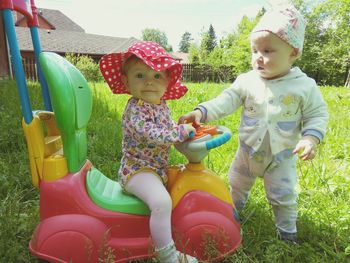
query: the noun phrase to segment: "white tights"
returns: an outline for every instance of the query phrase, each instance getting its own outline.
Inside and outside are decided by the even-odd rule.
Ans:
[[[125,186],[126,191],[136,196],[146,203],[151,210],[150,221],[150,230],[153,241],[156,248],[162,248],[168,245],[173,242],[171,234],[171,221],[172,201],[168,192],[158,176],[150,172],[141,172],[133,176]]]

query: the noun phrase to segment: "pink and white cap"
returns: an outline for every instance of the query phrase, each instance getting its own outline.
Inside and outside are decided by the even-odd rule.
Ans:
[[[303,48],[304,38],[305,32],[306,22],[303,17],[297,9],[293,5],[287,4],[289,5],[281,5],[274,7],[269,11],[264,14],[258,23],[252,31],[252,33],[263,31],[267,31],[273,33],[286,42],[290,45],[298,50],[298,54],[301,55]]]

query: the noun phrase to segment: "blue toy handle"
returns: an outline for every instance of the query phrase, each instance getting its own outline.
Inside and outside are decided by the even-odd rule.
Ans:
[[[210,135],[208,135],[205,137],[200,138],[197,140],[191,141],[187,146],[190,151],[199,152],[197,151],[209,150],[217,147],[227,142],[231,137],[231,130],[224,126],[217,126],[218,136],[214,137]]]
[[[230,140],[231,136],[231,133],[227,132],[222,133],[219,137],[215,137],[215,138],[211,140],[206,142],[206,149],[209,150],[210,150],[219,146],[225,143]]]
[[[190,138],[188,139],[192,139],[195,135],[195,132],[191,131],[188,136]]]

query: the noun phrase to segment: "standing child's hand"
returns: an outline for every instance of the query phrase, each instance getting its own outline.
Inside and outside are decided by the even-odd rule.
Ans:
[[[195,110],[190,112],[186,114],[181,116],[178,121],[179,124],[189,123],[193,123],[197,126],[201,125],[200,124],[200,121],[202,117],[202,112],[198,109]]]
[[[293,154],[296,154],[301,152],[300,157],[303,160],[310,160],[314,158],[316,153],[316,147],[318,143],[319,142],[317,138],[313,136],[305,136],[298,142],[294,150],[293,149]]]

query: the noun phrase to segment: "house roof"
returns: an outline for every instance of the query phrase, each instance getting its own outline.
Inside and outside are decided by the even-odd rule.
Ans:
[[[135,38],[126,38],[114,37],[92,34],[88,34],[84,32],[70,31],[38,29],[39,33],[42,50],[63,53],[73,53],[86,54],[103,55],[115,51],[122,51],[132,43],[139,41]],[[16,31],[19,42],[20,51],[34,51],[29,28],[16,27]]]
[[[41,8],[37,8],[39,18],[41,18],[47,23],[50,25],[51,29],[57,30],[74,31],[85,32],[85,30],[60,11],[58,10],[47,9]],[[26,20],[26,18],[23,14],[19,13],[17,13],[16,26],[20,25],[22,22]],[[40,23],[39,26],[41,26]]]
[[[60,11],[59,10],[55,10],[40,8],[38,8],[38,15],[42,16],[42,17],[52,25],[53,25],[56,30],[73,31],[85,32],[85,30]]]
[[[133,37],[127,38],[115,37],[84,33],[86,31],[65,15],[57,10],[38,8],[38,15],[46,21],[52,28],[52,30],[38,28],[42,50],[44,51],[48,51],[60,53],[73,53],[93,55],[103,55],[112,52],[116,52],[124,50],[131,44],[139,40]],[[17,26],[16,30],[20,51],[32,51],[34,50],[31,37],[30,30],[26,27]],[[27,18],[19,15],[16,24],[20,24],[22,20]]]
[[[183,64],[188,64],[190,63],[189,58],[189,53],[177,52],[171,52],[170,54],[174,59],[181,60],[179,61]]]

